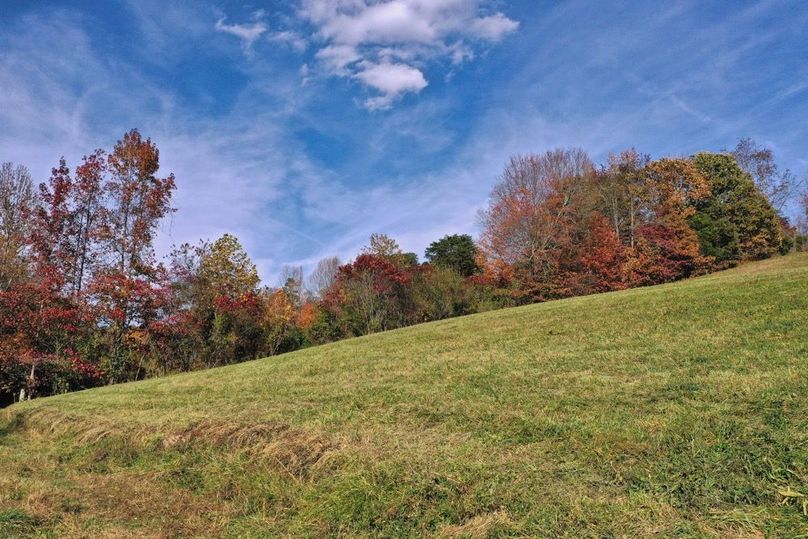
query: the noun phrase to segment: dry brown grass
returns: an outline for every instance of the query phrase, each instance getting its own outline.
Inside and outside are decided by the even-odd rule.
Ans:
[[[460,525],[444,525],[438,532],[436,536],[447,539],[457,539],[461,538],[476,539],[484,539],[506,529],[512,523],[506,511],[498,511],[493,513],[474,516],[464,523]]]

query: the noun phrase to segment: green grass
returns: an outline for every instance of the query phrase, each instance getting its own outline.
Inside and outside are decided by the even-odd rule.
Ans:
[[[0,413],[0,537],[205,537],[341,536],[760,537],[808,537],[808,521],[799,499],[782,496],[787,489],[808,495],[808,255],[791,255],[675,284],[552,302],[422,325],[224,368],[87,391],[18,404]]]

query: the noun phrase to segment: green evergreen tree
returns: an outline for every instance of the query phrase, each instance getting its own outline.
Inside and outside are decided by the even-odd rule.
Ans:
[[[453,269],[462,276],[469,276],[479,272],[479,268],[476,260],[477,256],[477,248],[471,236],[467,235],[448,235],[430,244],[425,253],[427,259],[431,264],[435,266]]]
[[[703,152],[696,155],[692,162],[708,180],[712,195],[693,203],[696,213],[690,218],[690,224],[698,233],[701,243],[702,254],[716,257],[716,262],[725,263],[740,260],[765,258],[779,251],[782,241],[782,234],[778,215],[765,196],[755,184],[751,176],[742,170],[732,155]]]

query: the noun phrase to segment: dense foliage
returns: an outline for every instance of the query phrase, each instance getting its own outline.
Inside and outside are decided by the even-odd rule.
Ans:
[[[374,234],[359,256],[344,265],[334,257],[322,260],[306,281],[301,268],[286,268],[280,288],[262,287],[255,266],[235,236],[226,234],[213,242],[179,246],[161,263],[152,245],[161,219],[173,212],[174,176],[159,176],[159,150],[135,130],[125,134],[109,153],[96,149],[71,171],[63,158],[37,192],[26,169],[5,163],[0,171],[0,403],[89,387],[233,363],[344,338],[518,304],[668,282],[806,246],[804,222],[793,228],[774,207],[795,183],[789,172],[779,173],[770,152],[744,139],[732,153],[701,153],[689,159],[665,158],[654,160],[631,149],[611,157],[599,167],[580,148],[512,157],[480,216],[482,232],[478,242],[468,235],[448,235],[429,244],[424,264],[385,234]]]
[[[465,278],[480,272],[477,260],[477,249],[472,237],[466,234],[462,235],[455,234],[446,236],[430,244],[425,251],[427,261],[434,266],[446,268],[454,271]]]

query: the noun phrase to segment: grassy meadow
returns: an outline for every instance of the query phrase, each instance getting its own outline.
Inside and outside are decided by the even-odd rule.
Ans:
[[[558,301],[425,324],[227,367],[29,401],[0,411],[0,537],[123,537],[430,536],[453,537],[808,537],[808,459],[808,254],[777,258],[678,283]]]

